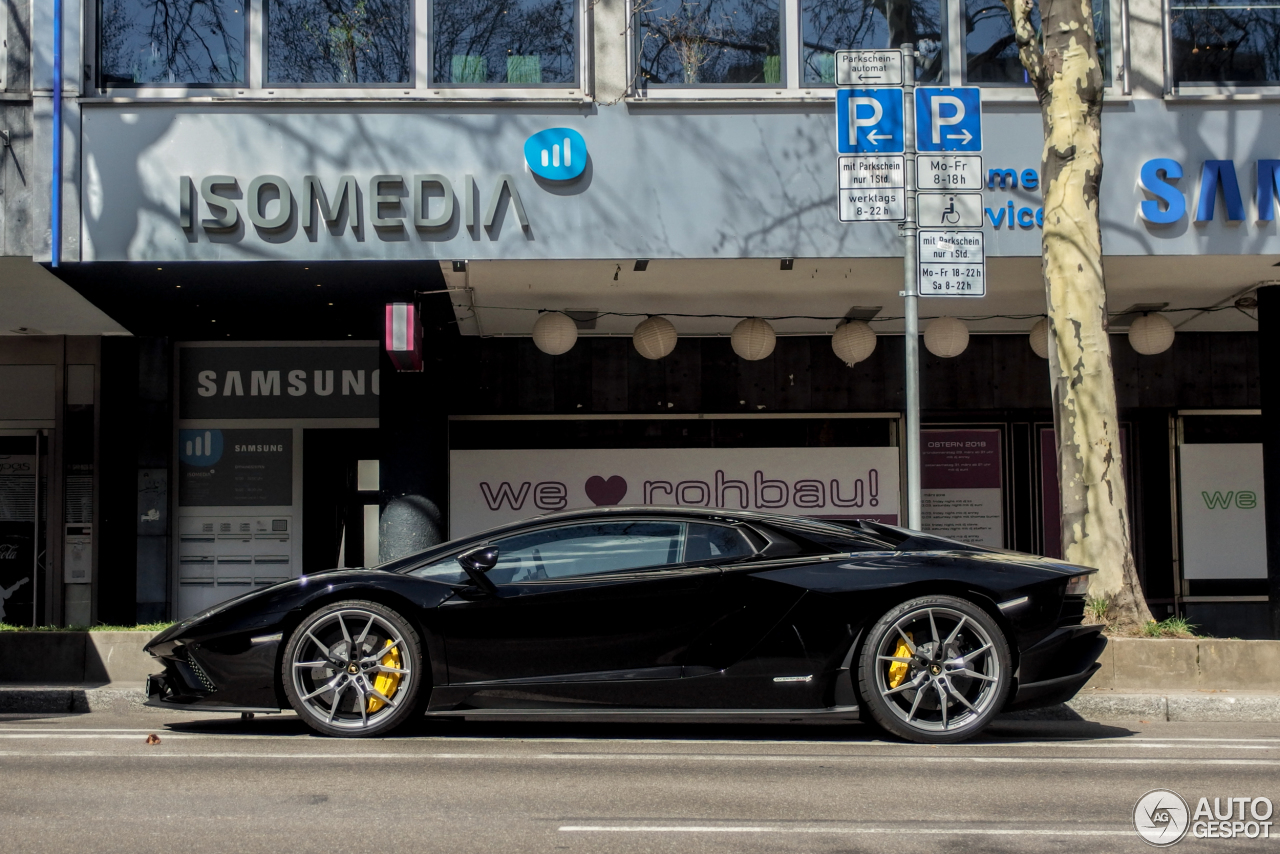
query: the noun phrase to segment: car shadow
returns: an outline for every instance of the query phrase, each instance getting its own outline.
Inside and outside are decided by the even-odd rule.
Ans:
[[[749,741],[880,743],[912,744],[868,724],[829,724],[825,725],[734,723],[510,722],[475,721],[418,718],[384,739],[410,740],[441,738],[495,739],[571,739],[609,741],[642,740],[691,741]],[[1107,740],[1129,737],[1138,733],[1126,726],[1085,721],[1039,720],[997,720],[968,744],[1002,745],[1049,740]],[[170,731],[206,735],[249,735],[273,737],[321,737],[292,712],[278,715],[256,715],[252,719],[224,716],[169,722],[163,725]]]

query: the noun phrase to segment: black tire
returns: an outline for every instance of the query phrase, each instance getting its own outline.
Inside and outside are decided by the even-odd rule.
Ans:
[[[978,734],[1004,707],[1013,679],[1011,654],[1005,633],[987,612],[969,600],[939,594],[911,599],[892,608],[871,627],[858,657],[858,686],[860,699],[876,725],[901,738],[921,743],[956,743]]]
[[[410,623],[396,611],[379,603],[362,600],[347,600],[326,605],[306,617],[290,637],[282,661],[282,679],[290,705],[309,726],[321,734],[340,737],[370,737],[386,735],[412,719],[428,673],[419,636]]]

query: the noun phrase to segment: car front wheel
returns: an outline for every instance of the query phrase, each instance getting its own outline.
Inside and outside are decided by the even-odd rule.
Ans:
[[[385,735],[411,718],[419,695],[424,669],[420,641],[412,626],[397,612],[373,601],[353,600],[328,604],[307,617],[291,636],[283,658],[283,682],[291,706],[308,725],[322,734],[346,737],[363,737]]]
[[[1004,706],[1013,678],[1009,644],[992,616],[972,602],[952,596],[925,596],[899,604],[883,616],[870,628],[859,658],[859,693],[875,722],[888,731],[908,740],[924,743],[955,743],[969,738],[981,731]]]

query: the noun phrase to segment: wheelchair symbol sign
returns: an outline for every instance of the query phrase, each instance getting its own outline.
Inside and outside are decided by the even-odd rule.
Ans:
[[[921,229],[982,228],[983,198],[981,193],[922,193],[917,194],[918,225]]]
[[[982,124],[980,90],[976,87],[947,88],[941,87],[921,87],[916,89],[916,122],[917,150],[921,152],[956,151],[982,151]]]

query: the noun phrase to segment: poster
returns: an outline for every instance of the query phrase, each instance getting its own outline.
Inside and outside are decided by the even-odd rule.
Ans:
[[[36,456],[30,452],[35,440],[27,438],[4,437],[0,442],[0,622],[15,625],[31,625],[35,582],[36,539],[35,517],[36,495]],[[25,449],[28,453],[2,453]]]
[[[1187,579],[1266,579],[1267,573],[1262,444],[1185,444],[1179,448],[1180,512],[1182,531],[1182,576]]]
[[[934,429],[922,431],[921,444],[922,521],[924,531],[975,545],[993,548],[1004,548],[1001,434],[998,429]]]
[[[179,430],[179,504],[184,507],[207,506],[229,507],[252,506],[287,506],[292,504],[292,447],[293,431],[289,429],[197,429]]]
[[[899,457],[897,448],[824,448],[516,450],[461,450],[450,452],[450,526],[452,538],[557,510],[623,505],[674,505],[767,511],[824,518],[866,518],[896,524],[899,512]]]

